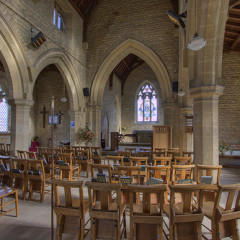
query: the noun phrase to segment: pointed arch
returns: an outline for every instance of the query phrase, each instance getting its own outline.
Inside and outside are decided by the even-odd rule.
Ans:
[[[148,47],[142,43],[133,39],[128,39],[120,44],[116,49],[112,51],[109,55],[103,62],[97,72],[93,81],[91,88],[91,101],[90,99],[92,105],[102,105],[102,99],[105,85],[110,74],[116,65],[124,58],[131,53],[136,55],[145,61],[151,68],[155,74],[159,82],[161,90],[162,99],[165,101],[172,98],[171,81],[168,73],[163,63],[156,53]]]
[[[8,98],[20,99],[24,98],[28,96],[29,88],[28,89],[29,84],[27,84],[31,81],[31,77],[28,71],[28,63],[24,54],[23,50],[14,33],[7,22],[0,13],[0,58],[3,64],[8,82],[11,85],[9,89],[9,94]]]
[[[76,72],[71,62],[68,58],[65,53],[60,50],[56,49],[55,49],[48,51],[43,54],[39,57],[34,65],[31,69],[31,70],[33,78],[32,90],[38,76],[43,69],[47,66],[51,64],[54,64],[58,69],[61,74],[66,81],[65,82],[66,85],[68,90],[69,96],[71,99],[71,110],[72,110],[76,111],[80,109],[81,105],[84,103],[83,94],[79,94],[83,92],[79,90],[84,88],[81,86],[81,82],[78,77]]]

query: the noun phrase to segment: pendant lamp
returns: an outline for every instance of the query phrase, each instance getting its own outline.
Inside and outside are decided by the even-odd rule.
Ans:
[[[188,43],[187,48],[194,51],[197,51],[203,48],[206,44],[206,40],[202,37],[201,37],[197,31],[197,0],[195,0],[195,9],[196,25],[196,33],[194,35],[193,39]]]

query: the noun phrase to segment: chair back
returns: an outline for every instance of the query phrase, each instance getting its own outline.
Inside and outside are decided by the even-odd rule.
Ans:
[[[154,166],[161,165],[170,166],[171,164],[171,162],[172,158],[170,157],[155,157],[154,160]]]
[[[192,161],[192,157],[174,157],[174,165],[191,165]]]
[[[64,166],[64,167],[69,168],[71,169],[73,164],[72,159],[72,154],[70,153],[59,153],[58,156],[58,160],[63,160],[65,164],[68,164],[68,166]]]
[[[142,152],[146,151],[147,152],[151,152],[151,148],[139,148],[139,151]]]
[[[36,152],[33,152],[25,151],[25,155],[27,159],[33,159],[37,160],[37,157]]]
[[[133,166],[137,166],[142,165],[147,166],[148,157],[130,157],[130,165]]]
[[[152,154],[153,158],[158,157],[165,157],[166,155],[166,151],[165,150],[163,151],[153,151]]]
[[[132,152],[128,151],[118,151],[118,156],[131,157],[132,156]]]
[[[87,162],[85,163],[89,163],[90,161],[90,159],[89,150],[77,150],[75,151],[76,157],[76,161],[79,162],[77,161],[81,161],[83,160]]]
[[[101,158],[102,156],[101,147],[91,147],[91,151],[90,149],[91,153],[90,156],[93,162],[93,163],[97,164],[101,164]]]
[[[104,172],[108,172],[107,173],[106,179],[107,177],[109,178],[109,182],[110,184],[112,180],[111,176],[112,178],[111,173],[111,165],[97,164],[90,164],[91,173],[92,179],[97,178],[97,174],[104,174]]]
[[[123,158],[125,157],[121,156],[115,156],[107,155],[106,157],[107,163],[108,165],[119,164],[122,166],[123,166]]]
[[[171,177],[172,184],[176,184],[179,183],[179,180],[193,179],[193,170],[195,166],[196,165],[172,165],[172,179]]]
[[[184,157],[192,157],[193,159],[194,153],[195,152],[183,151],[182,153],[183,158]]]
[[[89,182],[90,181],[86,182],[86,186],[88,187],[89,203],[89,207],[90,217],[95,211],[98,213],[102,212],[102,218],[104,218],[104,213],[109,210],[109,211],[113,213],[113,212],[117,213],[121,204],[121,189],[120,184],[114,183],[103,183]],[[117,205],[117,206],[115,210],[111,210],[111,205],[114,201]],[[112,192],[116,192],[116,196],[113,196]],[[116,197],[115,201],[112,199]]]
[[[72,160],[74,166],[76,162],[76,157],[74,149],[63,149],[63,151],[62,149],[63,153],[71,154],[72,156]]]
[[[230,185],[222,185],[218,186],[218,189],[216,198],[214,206],[212,219],[213,221],[212,225],[216,226],[213,233],[214,236],[219,236],[219,234],[221,238],[232,237],[232,239],[239,239],[238,222],[240,218],[240,184],[232,184]]]
[[[217,166],[207,165],[197,165],[197,182],[200,183],[198,184],[203,183],[203,176],[211,177],[212,179],[211,185],[212,184],[220,185],[220,178],[222,166],[221,165]]]
[[[45,182],[45,170],[43,162],[43,160],[27,159],[25,163],[26,163],[26,168],[27,178],[30,179],[36,180],[40,180],[44,182]]]
[[[140,151],[137,153],[137,157],[147,157],[149,161],[151,156],[151,151]]]
[[[151,177],[163,180],[165,184],[169,184],[170,180],[170,172],[171,166],[147,166],[147,179],[151,178]]]
[[[18,157],[22,159],[26,159],[27,158],[25,152],[26,151],[17,150]]]
[[[84,182],[82,181],[69,181],[53,180],[53,184],[55,199],[54,210],[56,214],[64,215],[69,216],[69,215],[78,216],[84,216],[85,214],[84,209],[85,211],[84,201],[83,186]],[[62,188],[64,193],[63,196],[64,197],[60,197],[59,193]]]
[[[0,155],[3,155],[4,156],[6,152],[5,145],[4,143],[0,143]]]
[[[136,148],[125,148],[125,151],[130,151],[131,152],[131,156],[136,156]]]
[[[5,152],[6,156],[10,156],[10,144],[6,144],[5,147]]]
[[[127,177],[131,177],[131,183],[135,183],[140,184],[141,167],[142,166],[120,166],[117,168],[118,174],[118,179],[119,183],[121,183],[121,179],[123,178],[120,178],[125,176]]]

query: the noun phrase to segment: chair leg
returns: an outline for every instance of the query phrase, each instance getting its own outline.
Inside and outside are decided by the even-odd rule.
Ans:
[[[18,217],[18,190],[16,190],[15,195],[15,201],[16,213],[16,217]]]
[[[59,215],[57,215],[57,219],[56,234],[56,240],[61,240],[62,238],[62,231],[63,225],[62,227],[63,223],[63,216]]]
[[[237,221],[239,220],[235,220],[235,219],[231,221],[232,235],[232,239],[235,240],[240,240],[240,235],[238,231],[238,222]]]
[[[84,230],[85,224],[83,219],[80,219],[80,227],[79,240],[84,240],[84,236],[85,234]]]
[[[130,240],[133,240],[134,238],[134,228],[132,220],[130,218]]]
[[[29,193],[28,200],[31,200],[32,199],[33,191],[33,184],[31,180],[30,182]]]
[[[124,210],[123,215],[123,219],[124,223],[123,221],[124,227],[124,238],[127,238],[126,223],[126,213]]]
[[[41,185],[41,197],[40,201],[43,202],[44,201],[45,191],[45,182],[42,182]]]

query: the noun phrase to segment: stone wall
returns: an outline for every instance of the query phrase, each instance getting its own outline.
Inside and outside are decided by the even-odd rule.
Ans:
[[[137,95],[140,88],[145,82],[149,82],[155,89],[158,95],[159,102],[158,103],[158,122],[153,124],[164,124],[164,118],[159,84],[156,77],[151,69],[147,64],[143,64],[134,70],[128,77],[124,86],[124,94],[121,101],[122,103],[122,125],[127,125],[128,129],[127,133],[131,134],[133,130],[152,130],[153,123],[137,123],[136,113],[137,109],[136,105]]]
[[[235,52],[225,53],[223,55],[222,85],[225,87],[223,95],[219,99],[219,139],[224,141],[230,144],[240,144],[240,102],[239,104],[240,96],[240,69],[239,67],[240,57],[239,53]]]
[[[102,0],[97,2],[97,4],[93,11],[89,20],[87,31],[87,40],[89,47],[87,52],[88,80],[89,88],[98,69],[106,57],[121,43],[130,38],[137,40],[144,44],[155,52],[163,62],[172,80],[174,77],[174,71],[177,67],[176,66],[178,46],[178,39],[173,37],[174,25],[167,16],[166,12],[168,9],[172,9],[171,0],[163,0],[159,1],[153,0],[146,1],[142,0],[119,0]]]
[[[111,132],[118,132],[121,128],[121,84],[120,82],[114,74],[113,79],[112,86],[110,89],[109,84],[109,78],[105,86],[103,100],[103,107],[101,117],[101,126],[102,138],[105,139],[106,143],[106,147],[110,146],[110,142]],[[109,125],[109,133],[107,137],[106,121],[108,121]]]
[[[48,122],[48,117],[51,113],[51,99],[53,95],[55,99],[54,108],[54,114],[58,114],[60,110],[63,115],[61,117],[61,124],[54,125],[54,147],[58,146],[61,140],[70,141],[70,117],[69,112],[70,108],[68,95],[67,90],[65,95],[68,100],[65,104],[60,101],[64,94],[64,85],[63,79],[60,74],[57,70],[55,71],[50,71],[44,72],[40,74],[35,85],[34,94],[34,104],[32,108],[31,114],[33,123],[34,123],[35,133],[34,135],[39,137],[40,146],[46,147],[51,145],[48,144],[48,138],[51,138],[51,126]],[[44,105],[46,107],[46,111],[49,111],[46,115],[45,124],[45,128],[43,128],[43,114],[39,113],[43,110]]]

